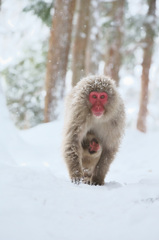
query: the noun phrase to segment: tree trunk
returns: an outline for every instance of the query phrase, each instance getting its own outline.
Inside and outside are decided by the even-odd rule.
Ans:
[[[48,59],[47,64],[46,83],[46,87],[45,110],[45,122],[53,120],[57,117],[56,109],[57,105],[57,100],[63,95],[64,89],[65,79],[67,67],[71,38],[72,26],[73,15],[75,6],[75,0],[55,0],[54,7],[55,5],[55,11],[53,17],[51,32],[49,43]]]
[[[147,15],[145,26],[145,30],[146,34],[144,41],[145,45],[143,56],[142,68],[141,85],[141,91],[140,106],[138,116],[137,125],[137,129],[142,132],[146,132],[146,119],[148,110],[147,109],[148,101],[148,97],[149,77],[149,72],[151,64],[152,58],[153,49],[154,37],[155,31],[154,33],[155,18],[156,4],[156,0],[149,0],[149,9]]]
[[[73,48],[72,68],[73,73],[72,80],[72,85],[75,86],[78,81],[85,75],[85,65],[86,51],[88,34],[89,24],[89,12],[90,0],[80,0],[79,3],[79,10],[76,30],[74,43]]]
[[[109,76],[113,78],[116,82],[117,86],[119,85],[119,72],[121,64],[122,56],[121,50],[122,44],[123,26],[124,11],[125,5],[125,0],[117,0],[113,2],[112,3],[112,9],[111,13],[112,19],[112,24],[111,30],[108,37],[108,47],[106,52],[105,63],[104,74]],[[110,35],[110,39],[109,37]]]
[[[92,0],[90,6],[90,13],[89,30],[87,43],[87,47],[85,63],[85,71],[86,75],[91,74],[98,74],[99,62],[101,59],[101,49],[100,45],[101,33],[100,28],[101,30],[101,24],[99,20],[100,18],[100,7],[99,9],[100,2],[97,0]]]

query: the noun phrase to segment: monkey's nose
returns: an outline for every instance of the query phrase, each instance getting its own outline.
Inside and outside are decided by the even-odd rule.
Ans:
[[[101,103],[97,102],[96,106],[99,110],[100,106],[100,104]]]
[[[101,106],[100,104],[97,104],[97,108],[98,110],[102,107]]]

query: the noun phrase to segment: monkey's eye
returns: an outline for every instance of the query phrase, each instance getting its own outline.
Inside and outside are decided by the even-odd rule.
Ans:
[[[100,98],[103,99],[105,98],[105,95],[101,95]]]
[[[93,95],[92,98],[96,99],[98,97],[95,95]]]

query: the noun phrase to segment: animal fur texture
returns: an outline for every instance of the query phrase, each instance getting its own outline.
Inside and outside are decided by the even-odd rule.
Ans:
[[[124,130],[125,124],[125,114],[123,102],[119,94],[114,81],[108,77],[104,76],[89,76],[78,82],[78,83],[72,90],[68,96],[66,102],[66,109],[63,144],[62,142],[63,150],[63,155],[68,168],[69,174],[72,182],[78,183],[81,181],[93,185],[104,185],[104,179],[109,169],[110,165],[114,159],[119,147]],[[100,118],[93,115],[91,111],[91,104],[89,101],[89,94],[94,91],[101,92],[106,92],[108,96],[108,101],[105,107],[104,114]],[[94,155],[88,152],[88,148],[83,145],[85,141],[90,141],[91,137],[95,138],[101,147]]]

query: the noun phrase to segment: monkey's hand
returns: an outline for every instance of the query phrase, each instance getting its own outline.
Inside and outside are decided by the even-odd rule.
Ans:
[[[82,179],[82,175],[80,171],[77,170],[72,174],[71,179],[72,183],[79,184],[80,184],[80,183]]]
[[[92,139],[89,145],[89,150],[90,154],[96,153],[100,148],[100,146],[97,140],[96,139]]]

